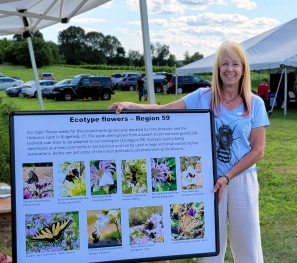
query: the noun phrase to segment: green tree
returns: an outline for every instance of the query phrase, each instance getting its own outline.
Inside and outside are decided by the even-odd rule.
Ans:
[[[32,38],[32,42],[34,53],[36,65],[38,68],[51,65],[53,63],[52,56],[52,51],[50,47],[43,39],[39,38]],[[27,67],[32,67],[30,55],[28,47],[27,41],[21,41],[16,50],[15,49],[15,53],[18,63]]]
[[[59,52],[59,46],[55,43],[51,41],[48,41],[46,42],[49,47],[51,51],[51,64],[60,64],[61,62],[61,60]]]
[[[172,67],[176,66],[177,62],[176,56],[170,53],[168,58],[167,61],[167,66]]]
[[[164,44],[162,45],[159,43],[154,44],[156,45],[152,44],[151,43],[152,59],[153,65],[160,66],[166,66],[168,62],[167,60],[170,54],[170,50],[169,46],[168,46]]]
[[[184,54],[184,58],[183,63],[185,65],[189,64],[203,58],[204,57],[203,54],[198,53],[200,52],[195,52],[191,57],[188,51],[187,50]]]
[[[103,51],[106,55],[106,56],[108,63],[108,64],[113,65],[116,63],[116,59],[115,59],[118,53],[117,53],[119,49],[118,48],[122,47],[121,43],[120,42],[115,36],[107,35],[104,39],[103,46],[102,44]]]
[[[86,59],[87,57],[87,63],[92,64],[105,64],[107,61],[106,57],[103,51],[104,47],[104,39],[105,37],[103,33],[97,32],[92,31],[92,32],[87,33],[85,38],[86,42],[87,54]]]
[[[127,56],[127,62],[128,62],[130,66],[136,66],[134,67],[142,66],[141,64],[140,66],[141,58],[142,56],[138,50],[129,50]]]
[[[84,29],[83,29],[79,27],[71,26],[66,29],[60,32],[59,31],[58,39],[58,43],[60,46],[60,52],[64,57],[66,61],[67,64],[80,64],[84,62],[85,61],[86,53],[86,45],[85,41],[86,37]]]

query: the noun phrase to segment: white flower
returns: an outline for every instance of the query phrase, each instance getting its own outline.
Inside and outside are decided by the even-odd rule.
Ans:
[[[114,184],[114,181],[113,181],[111,172],[105,172],[102,176],[99,183],[100,188],[101,186],[112,185]]]
[[[98,219],[94,224],[95,227],[97,231],[97,233],[100,233],[106,226],[110,221],[110,217],[106,215],[102,214],[96,214],[96,215]]]

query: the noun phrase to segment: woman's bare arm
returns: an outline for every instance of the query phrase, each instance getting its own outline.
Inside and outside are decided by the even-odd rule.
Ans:
[[[118,114],[123,110],[135,110],[154,109],[186,109],[186,107],[184,101],[181,99],[171,103],[163,105],[153,104],[139,104],[131,102],[122,102],[114,103],[107,108],[110,110],[116,110],[117,115]]]

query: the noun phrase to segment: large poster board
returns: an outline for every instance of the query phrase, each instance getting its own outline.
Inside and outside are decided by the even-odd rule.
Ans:
[[[217,197],[212,191],[216,176],[214,126],[212,111],[206,110],[152,110],[148,111],[125,111],[118,115],[110,111],[77,111],[13,112],[10,117],[13,227],[13,256],[15,262],[29,263],[39,261],[46,262],[135,262],[218,255],[219,251]]]

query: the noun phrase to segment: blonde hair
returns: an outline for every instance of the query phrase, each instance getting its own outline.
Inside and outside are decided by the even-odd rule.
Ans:
[[[220,67],[222,63],[225,53],[227,53],[233,60],[240,61],[243,66],[243,75],[240,80],[238,91],[243,100],[244,108],[244,116],[249,116],[251,112],[252,97],[251,88],[250,69],[248,59],[245,51],[242,46],[238,43],[234,42],[224,41],[220,47],[217,52],[214,64],[214,68],[212,78],[212,95],[210,103],[211,110],[215,108],[218,114],[220,114],[220,102],[224,100],[223,95],[223,84],[222,80],[220,76]]]

